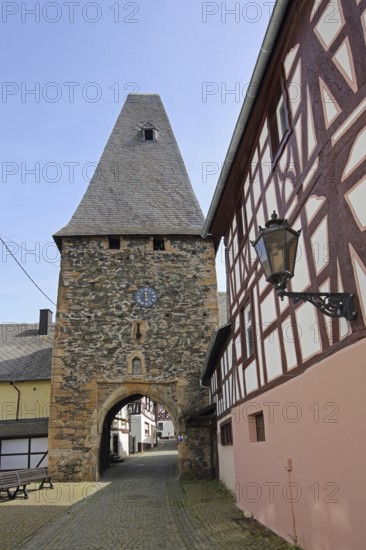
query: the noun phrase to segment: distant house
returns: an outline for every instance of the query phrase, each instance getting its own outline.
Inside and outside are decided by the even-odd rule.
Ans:
[[[112,422],[110,433],[110,448],[112,460],[119,460],[128,457],[130,454],[131,441],[130,443],[130,416],[128,410],[128,406],[124,406],[117,414]]]
[[[160,439],[169,439],[175,437],[175,431],[174,424],[169,413],[165,410],[163,406],[159,405],[157,407],[157,434]]]
[[[134,453],[144,451],[153,448],[157,443],[156,420],[156,409],[157,405],[147,397],[144,397],[139,400],[133,402],[129,405],[131,412],[131,427],[132,445],[130,451]]]
[[[48,310],[40,310],[40,322],[36,324],[14,323],[0,325],[0,394],[1,398],[0,419],[0,470],[46,466],[48,462],[48,445],[47,441],[52,357],[52,341],[53,337],[52,312]]]
[[[211,234],[218,244],[224,238],[229,298],[229,324],[218,329],[213,335],[202,373],[202,382],[210,388],[212,405],[216,405],[218,449],[220,478],[236,493],[238,506],[284,537],[309,550],[361,549],[365,547],[364,519],[366,442],[363,436],[365,411],[366,294],[366,5],[362,0],[296,1],[278,0],[256,65],[206,221],[204,235]],[[327,316],[305,301],[280,300],[266,279],[251,244],[274,211],[295,229],[302,229],[294,277],[289,284],[289,292],[356,293],[355,304],[359,316],[354,320]]]

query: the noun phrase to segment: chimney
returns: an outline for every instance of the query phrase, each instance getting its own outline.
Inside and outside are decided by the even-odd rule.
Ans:
[[[48,309],[41,309],[40,311],[39,328],[39,335],[46,335],[48,334],[51,327],[52,321],[52,311]]]

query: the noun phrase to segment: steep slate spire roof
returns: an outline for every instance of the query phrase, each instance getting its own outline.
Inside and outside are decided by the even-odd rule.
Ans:
[[[127,98],[106,146],[94,175],[83,197],[70,222],[54,235],[57,242],[63,236],[145,234],[189,234],[200,235],[204,224],[204,218],[190,183],[186,169],[162,102],[158,94],[130,94]],[[144,142],[142,128],[155,128],[157,140]]]

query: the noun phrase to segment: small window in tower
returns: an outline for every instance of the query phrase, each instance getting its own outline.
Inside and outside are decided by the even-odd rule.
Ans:
[[[142,374],[142,369],[141,360],[137,357],[135,357],[132,362],[132,374]]]
[[[160,238],[154,238],[153,241],[153,250],[156,251],[164,251],[165,249],[165,244],[164,239]]]
[[[109,237],[109,248],[112,249],[120,249],[120,238],[116,237]]]
[[[152,129],[144,129],[144,140],[147,141],[153,141],[154,139],[154,130]]]

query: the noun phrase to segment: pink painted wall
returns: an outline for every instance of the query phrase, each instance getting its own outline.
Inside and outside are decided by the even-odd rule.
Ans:
[[[364,550],[366,546],[366,427],[366,340],[364,339],[315,365],[303,374],[233,410],[233,434],[237,500],[239,508],[252,512],[255,518],[288,540],[296,534],[300,545],[307,550]],[[250,442],[247,415],[263,409],[265,420],[266,442]],[[292,459],[292,471],[288,472],[285,467],[288,459]]]

